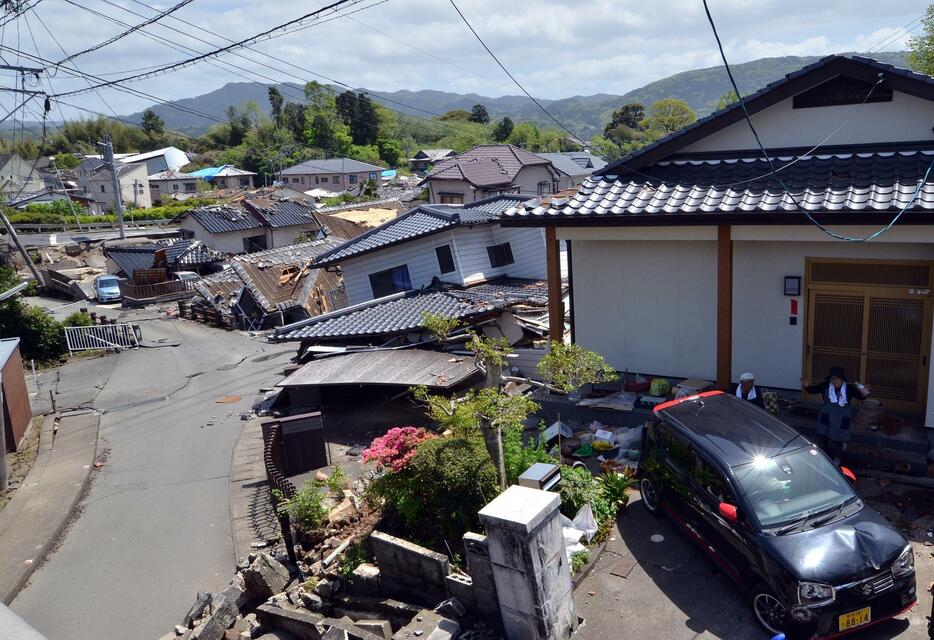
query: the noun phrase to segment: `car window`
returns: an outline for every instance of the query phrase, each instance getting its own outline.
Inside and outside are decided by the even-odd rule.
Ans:
[[[737,505],[737,500],[731,487],[726,479],[721,472],[703,458],[698,456],[695,462],[694,478],[698,485],[719,502],[725,502],[733,505]]]
[[[689,443],[680,437],[671,432],[668,428],[662,427],[659,431],[659,442],[661,446],[665,451],[670,461],[684,471],[690,473],[693,465],[693,455]]]
[[[107,278],[101,278],[98,280],[99,286],[104,287],[116,287],[118,283],[118,279],[111,277]]]
[[[734,475],[763,528],[777,527],[794,522],[809,515],[838,506],[856,497],[848,483],[827,459],[813,446],[770,458],[758,458],[752,462],[733,469]]]

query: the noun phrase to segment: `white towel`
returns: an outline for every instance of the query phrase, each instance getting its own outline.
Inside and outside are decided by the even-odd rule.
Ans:
[[[828,384],[828,399],[831,404],[837,404],[842,407],[846,407],[848,405],[847,390],[847,384],[843,383],[840,388],[839,396],[833,384]]]
[[[754,401],[757,397],[755,385],[751,388],[748,397],[744,397],[742,391],[742,385],[738,385],[736,391],[736,397],[750,401]]]

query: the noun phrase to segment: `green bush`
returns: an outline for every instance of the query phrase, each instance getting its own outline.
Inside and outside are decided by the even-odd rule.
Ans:
[[[354,543],[347,548],[339,561],[337,568],[337,572],[346,579],[350,579],[355,569],[362,563],[370,562],[373,558],[365,541]]]
[[[570,562],[572,575],[577,573],[588,563],[590,556],[590,552],[586,550],[582,550],[571,555]]]
[[[581,507],[592,501],[597,492],[597,484],[591,472],[585,467],[573,467],[565,465],[561,467],[560,495],[561,499],[561,510],[566,516],[573,518]]]
[[[348,477],[344,471],[342,466],[339,462],[334,468],[326,483],[328,488],[332,494],[343,497],[343,491],[348,483]]]
[[[549,455],[547,444],[541,434],[541,428],[537,444],[523,442],[523,429],[519,427],[510,427],[503,430],[502,439],[504,463],[508,485],[517,484],[519,476],[533,464],[538,463],[547,463],[556,464],[557,460]]]
[[[287,513],[294,522],[307,531],[319,528],[325,520],[328,514],[323,502],[324,497],[321,491],[322,484],[310,479],[302,488],[298,489],[291,499],[286,499],[278,490],[276,497],[279,501],[278,510]]]
[[[66,317],[62,324],[66,327],[74,327],[91,326],[93,325],[93,321],[89,314],[81,311],[70,314],[68,317]]]
[[[609,532],[620,509],[628,503],[628,491],[635,481],[630,477],[616,472],[605,473],[595,478],[587,468],[563,466],[561,470],[561,480],[560,493],[562,502],[561,509],[566,516],[573,518],[581,507],[589,503],[598,526],[597,540],[603,539]]]
[[[63,325],[57,321],[43,309],[25,304],[18,300],[13,299],[0,304],[0,335],[7,337],[19,337],[22,356],[26,360],[33,359],[42,363],[49,363],[59,360],[66,350]]]

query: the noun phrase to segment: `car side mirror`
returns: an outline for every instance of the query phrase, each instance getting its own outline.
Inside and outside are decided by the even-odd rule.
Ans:
[[[851,483],[855,484],[857,482],[857,478],[855,474],[847,467],[841,466],[840,469],[841,472]]]
[[[738,508],[734,505],[723,502],[722,501],[719,505],[719,511],[720,515],[733,524],[739,524]]]

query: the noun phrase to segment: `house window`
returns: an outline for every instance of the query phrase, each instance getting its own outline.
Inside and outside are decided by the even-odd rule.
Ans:
[[[375,172],[371,172],[368,177],[371,179],[375,180],[377,178],[377,174]]]
[[[217,179],[216,182],[218,187],[221,188],[226,188],[226,180],[224,179]]]
[[[441,204],[464,204],[464,198],[463,194],[447,194],[441,193],[439,195]]]
[[[300,182],[299,178],[295,177],[296,178],[292,178],[292,183],[294,183],[296,184]]]
[[[263,250],[267,248],[265,235],[256,235],[258,236],[247,237],[243,238],[243,245],[245,253],[250,253]]]
[[[348,175],[348,180],[350,184],[356,184],[359,178],[355,175]]]
[[[315,184],[318,184],[319,182],[319,178],[317,175],[315,178]]]
[[[100,187],[101,193],[105,193],[106,192],[106,188],[105,185],[101,184]]]
[[[159,189],[159,185],[156,183],[150,183],[150,189],[154,191],[158,191]]]
[[[489,257],[491,266],[495,268],[505,266],[514,263],[514,258],[511,249],[510,242],[487,247]]]
[[[173,183],[173,191],[177,192],[179,191],[179,187],[178,183]]]
[[[250,178],[248,177],[243,177],[239,178],[239,185],[243,187],[247,187],[250,186]]]
[[[334,177],[333,175],[333,183],[336,184],[340,184],[341,180],[339,175],[335,175]]]
[[[552,184],[546,181],[538,182],[537,188],[538,187],[537,191],[539,196],[547,195],[552,193]]]
[[[301,184],[305,184],[305,178],[303,175],[300,179]]]
[[[322,184],[323,183],[328,183],[328,177],[326,176],[321,176],[320,180]]]
[[[369,275],[369,278],[374,298],[379,298],[412,289],[411,282],[407,265],[402,265],[387,270],[375,273]]]
[[[449,273],[455,271],[455,265],[451,248],[449,244],[435,248],[437,258],[441,274]]]
[[[194,183],[185,183],[184,187],[185,192],[190,193],[196,192],[196,184]]]

